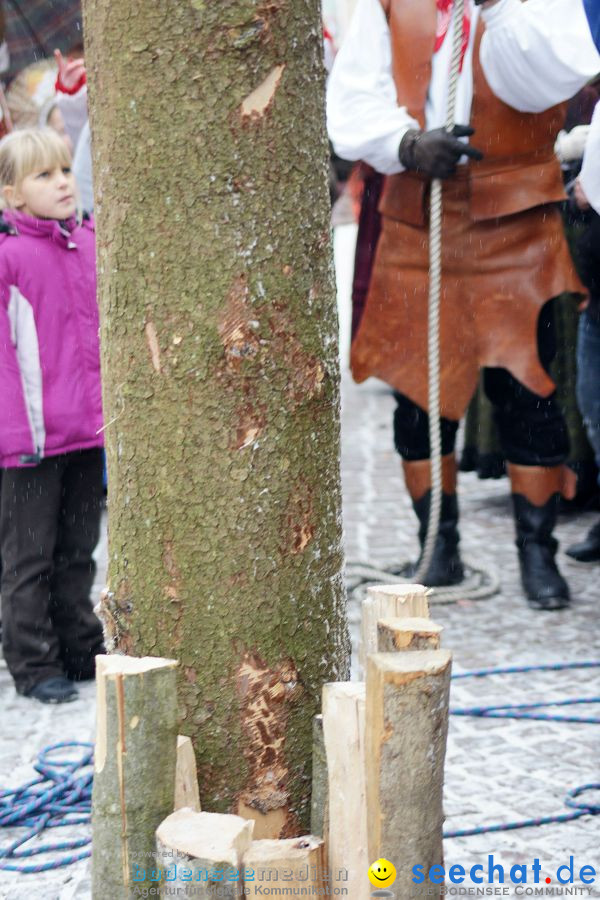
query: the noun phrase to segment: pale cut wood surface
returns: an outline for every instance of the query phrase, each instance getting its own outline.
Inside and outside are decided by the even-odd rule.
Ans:
[[[199,900],[214,900],[215,895],[224,900],[235,900],[240,894],[240,882],[239,869],[252,841],[253,822],[234,815],[200,812],[184,808],[171,814],[161,823],[156,832],[156,849],[157,863],[170,871],[175,877],[168,882],[170,888],[178,891],[177,896],[201,898]]]
[[[328,772],[329,820],[327,846],[329,867],[334,873],[343,868],[348,871],[348,882],[349,896],[358,900],[367,900],[370,895],[369,883],[366,874],[369,865],[367,835],[365,770],[365,684],[361,682],[327,683],[323,689],[323,723]]]
[[[377,652],[397,652],[436,649],[440,648],[442,627],[429,619],[415,617],[413,618],[385,618],[377,621]]]
[[[367,655],[377,652],[377,621],[383,618],[418,617],[429,618],[429,610],[427,597],[428,589],[421,585],[413,585],[400,584],[396,585],[378,585],[370,586],[367,590],[367,595],[362,604],[361,630],[359,650],[359,665],[364,677]]]
[[[316,836],[308,835],[297,838],[280,840],[254,840],[244,857],[244,896],[252,898],[264,896],[264,890],[280,892],[299,892],[302,888],[315,896],[323,895],[323,845],[323,840]]]
[[[175,790],[174,811],[184,807],[187,807],[197,812],[201,811],[200,797],[195,756],[191,739],[186,736],[178,735]]]

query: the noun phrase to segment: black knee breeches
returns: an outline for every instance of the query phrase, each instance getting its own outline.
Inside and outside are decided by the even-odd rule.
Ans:
[[[484,370],[484,389],[494,408],[494,415],[504,453],[509,462],[520,465],[553,466],[564,462],[568,454],[569,444],[567,428],[554,394],[545,399],[528,390],[505,369],[489,368]],[[397,405],[394,415],[394,438],[397,451],[407,461],[426,459],[430,456],[428,414],[401,393],[395,393]],[[540,316],[538,330],[538,347],[541,363],[547,368],[555,353],[555,344],[551,303],[545,305]],[[441,418],[442,451],[444,455],[453,452],[458,425],[457,421]]]

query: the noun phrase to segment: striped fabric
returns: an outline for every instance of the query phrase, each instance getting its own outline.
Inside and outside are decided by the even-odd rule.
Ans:
[[[55,47],[66,53],[83,42],[80,0],[0,0],[5,21],[5,35],[8,45],[10,57],[10,65],[7,80],[11,79],[29,64],[43,58],[52,56]]]

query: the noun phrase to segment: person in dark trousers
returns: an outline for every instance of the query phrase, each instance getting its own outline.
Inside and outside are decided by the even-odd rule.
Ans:
[[[589,291],[589,301],[580,318],[577,345],[577,398],[597,464],[600,470],[600,214],[600,107],[597,106],[593,116],[583,161],[582,171],[575,185],[575,199],[580,209],[588,211],[589,221],[577,244],[580,274]],[[569,547],[566,551],[569,556],[581,562],[600,561],[600,521],[597,521],[583,540]]]
[[[0,514],[2,635],[4,657],[18,693],[45,703],[72,701],[79,695],[72,681],[94,677],[94,656],[104,650],[101,624],[93,611],[90,595],[96,569],[92,554],[98,540],[103,493],[102,472],[103,439],[95,265],[95,239],[92,221],[77,220],[77,191],[67,149],[58,135],[49,129],[15,131],[0,141],[0,187],[5,207],[2,214],[5,231],[0,237],[0,396],[3,408],[0,418],[0,466],[3,470]]]

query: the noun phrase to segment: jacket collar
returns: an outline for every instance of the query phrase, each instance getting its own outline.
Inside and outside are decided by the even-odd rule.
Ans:
[[[17,234],[41,237],[47,237],[68,248],[73,248],[77,246],[71,237],[78,224],[74,216],[63,222],[52,219],[39,219],[13,209],[4,209],[1,214],[5,223],[9,225],[12,231]]]

